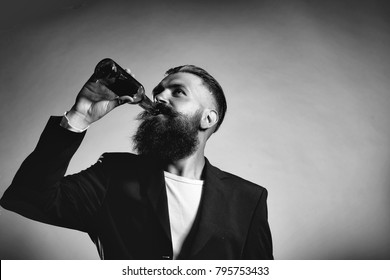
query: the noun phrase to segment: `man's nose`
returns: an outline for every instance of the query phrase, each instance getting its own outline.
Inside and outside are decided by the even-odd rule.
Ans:
[[[169,91],[167,90],[165,90],[159,93],[154,96],[154,100],[155,102],[168,104],[169,103],[168,99],[169,101]]]

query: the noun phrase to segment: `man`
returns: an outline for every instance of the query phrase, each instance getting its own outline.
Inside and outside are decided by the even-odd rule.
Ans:
[[[267,190],[236,176],[222,171],[211,165],[204,155],[207,140],[221,126],[226,110],[226,102],[223,91],[217,81],[203,69],[189,64],[168,70],[165,77],[153,91],[155,109],[140,114],[141,123],[133,138],[138,155],[127,153],[104,153],[95,165],[77,174],[64,176],[69,162],[79,146],[89,126],[119,105],[136,101],[129,96],[118,97],[97,79],[90,79],[81,90],[72,109],[62,117],[51,117],[35,149],[22,164],[11,185],[6,191],[0,203],[3,207],[35,220],[88,233],[95,244],[102,259],[273,259],[272,244],[267,215]]]

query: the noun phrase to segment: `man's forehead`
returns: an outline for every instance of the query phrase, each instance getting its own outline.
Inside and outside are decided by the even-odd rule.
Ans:
[[[157,85],[153,91],[154,93],[159,92],[165,89],[165,88],[176,87],[183,87],[189,89],[187,90],[195,91],[201,89],[198,87],[202,87],[200,88],[208,90],[203,81],[201,78],[194,74],[185,72],[179,72],[177,73],[171,74],[167,76]]]
[[[165,77],[161,82],[162,85],[178,84],[181,84],[189,86],[200,86],[204,85],[203,80],[198,76],[194,74],[185,72],[180,72],[172,74],[171,74]]]

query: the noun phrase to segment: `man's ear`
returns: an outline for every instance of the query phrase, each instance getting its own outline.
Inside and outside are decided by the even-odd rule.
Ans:
[[[206,130],[212,127],[216,124],[217,124],[219,117],[217,111],[212,109],[208,109],[204,111],[203,114],[200,125],[202,130]]]

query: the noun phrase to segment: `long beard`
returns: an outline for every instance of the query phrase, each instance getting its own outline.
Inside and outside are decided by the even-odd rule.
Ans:
[[[200,128],[201,112],[197,112],[192,116],[187,116],[179,113],[169,106],[162,104],[157,104],[155,112],[149,112],[145,111],[140,114],[137,119],[142,121],[133,137],[134,147],[138,154],[151,156],[165,162],[171,162],[185,158],[193,154],[197,149],[199,145],[198,133]]]

